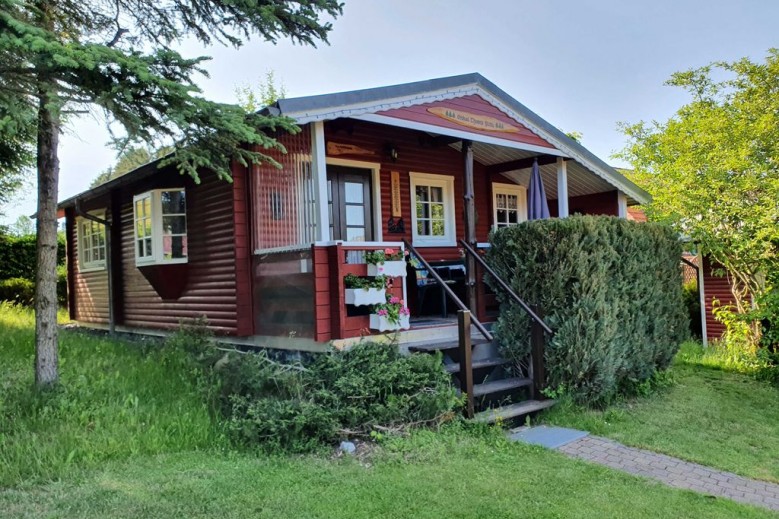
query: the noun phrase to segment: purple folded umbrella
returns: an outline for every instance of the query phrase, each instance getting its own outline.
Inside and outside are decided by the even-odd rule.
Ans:
[[[528,220],[549,219],[550,214],[544,187],[540,173],[537,159],[535,159],[532,168],[528,192]]]

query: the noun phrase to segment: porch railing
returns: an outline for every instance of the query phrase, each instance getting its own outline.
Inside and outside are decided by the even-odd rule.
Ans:
[[[500,288],[531,317],[531,347],[529,369],[529,377],[533,382],[534,397],[538,398],[542,397],[543,382],[546,378],[544,361],[545,333],[550,335],[554,333],[541,317],[542,312],[539,307],[533,307],[524,301],[486,262],[465,240],[459,240],[465,252],[477,262],[497,283]],[[467,369],[472,369],[472,366],[467,366]]]
[[[356,337],[369,333],[370,320],[368,315],[348,315],[345,293],[345,277],[350,274],[363,277],[368,275],[368,266],[365,261],[365,252],[391,248],[405,250],[403,242],[352,242],[336,241],[334,242],[318,242],[313,245],[314,254],[315,297],[317,328],[316,339],[321,342]],[[395,277],[387,293],[406,301],[406,277]]]

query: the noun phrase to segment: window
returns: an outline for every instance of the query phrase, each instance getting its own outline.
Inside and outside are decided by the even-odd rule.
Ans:
[[[505,227],[525,221],[527,218],[526,195],[526,190],[523,186],[512,184],[493,183],[493,223],[495,229]]]
[[[414,198],[412,205],[412,232],[414,244],[425,246],[454,246],[456,229],[454,214],[454,177],[416,173],[410,173],[411,191]]]
[[[79,267],[81,271],[99,270],[106,268],[106,241],[105,226],[94,221],[84,218],[78,218],[77,221]],[[102,220],[105,216],[103,212],[98,213],[89,213]]]
[[[136,264],[173,263],[182,263],[187,261],[186,195],[184,189],[167,189],[148,192],[134,197],[134,224],[136,259]]]

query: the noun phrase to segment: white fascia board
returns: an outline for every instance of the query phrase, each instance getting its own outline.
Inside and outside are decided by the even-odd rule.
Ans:
[[[387,99],[378,103],[374,101],[363,103],[359,103],[303,112],[291,112],[282,114],[294,119],[300,125],[315,121],[321,121],[347,117],[354,117],[365,114],[395,109],[470,95],[477,94],[483,91],[475,85],[452,89],[446,89],[427,92],[423,94]]]
[[[551,155],[566,157],[566,155],[557,149],[523,143],[469,132],[401,119],[393,117],[374,114],[366,114],[352,118],[356,119],[399,127],[434,133],[488,144],[492,144],[525,151],[529,151]]]
[[[456,88],[427,92],[423,94],[383,100],[378,103],[373,101],[304,112],[293,112],[282,114],[294,119],[300,125],[316,121],[332,120],[338,118],[353,118],[378,122],[376,112],[384,111],[471,95],[478,95],[486,101],[554,146],[550,148],[525,144],[437,126],[414,123],[424,127],[423,131],[427,131],[445,135],[469,139],[474,141],[499,145],[527,151],[531,151],[570,158],[582,164],[593,173],[638,202],[644,204],[649,203],[652,199],[642,190],[636,190],[637,186],[623,178],[616,178],[613,173],[592,162],[562,141],[521,116],[479,85],[474,84]],[[387,116],[381,123],[410,128],[413,126],[403,124],[412,122]]]

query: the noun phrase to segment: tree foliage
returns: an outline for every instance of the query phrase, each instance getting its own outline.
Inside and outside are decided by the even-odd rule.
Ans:
[[[248,112],[254,112],[275,103],[280,99],[284,98],[286,94],[286,88],[283,83],[277,84],[274,71],[270,70],[265,73],[265,79],[258,84],[256,88],[246,85],[236,88],[235,92],[238,104]]]
[[[745,312],[750,300],[757,301],[767,288],[766,275],[777,272],[779,235],[779,69],[779,50],[771,49],[764,63],[756,63],[745,58],[732,63],[718,62],[700,68],[674,74],[667,84],[688,90],[693,99],[666,122],[640,123],[622,126],[630,141],[620,155],[634,166],[633,179],[651,193],[653,200],[647,211],[650,218],[672,224],[679,231],[699,243],[711,258],[723,265],[732,282],[739,312]]]
[[[36,371],[39,383],[49,384],[57,380],[56,315],[56,200],[59,174],[58,139],[65,118],[88,112],[100,112],[113,127],[121,127],[124,133],[115,136],[121,148],[142,142],[156,150],[165,145],[176,145],[172,153],[162,160],[160,166],[175,164],[179,171],[199,180],[198,171],[206,168],[229,181],[231,163],[276,162],[262,151],[282,147],[269,133],[279,130],[298,131],[292,120],[251,113],[236,105],[212,102],[202,96],[196,80],[204,74],[205,57],[185,58],[173,46],[185,38],[193,38],[204,44],[219,43],[240,46],[247,38],[258,37],[272,43],[285,36],[302,45],[325,41],[332,25],[319,17],[340,15],[342,7],[338,0],[159,0],[152,2],[141,0],[0,0],[0,137],[11,135],[10,145],[0,150],[0,165],[28,164],[35,154],[38,172],[38,272],[36,280]]]
[[[117,161],[114,165],[107,168],[102,172],[91,182],[90,187],[95,187],[108,181],[119,177],[144,165],[162,157],[172,152],[173,148],[168,146],[155,150],[148,146],[140,145],[128,147],[119,154]]]

